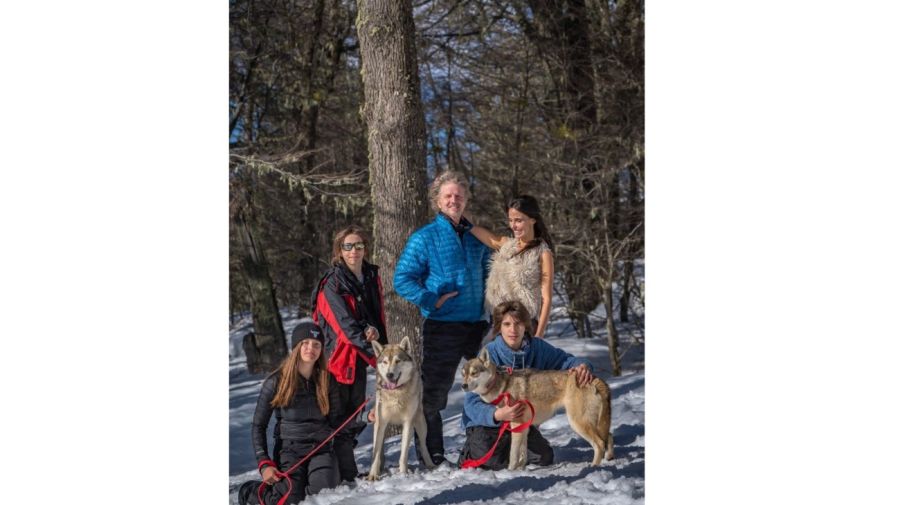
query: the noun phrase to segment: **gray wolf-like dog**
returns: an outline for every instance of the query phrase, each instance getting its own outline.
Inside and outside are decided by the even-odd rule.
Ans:
[[[486,402],[493,402],[502,392],[509,392],[514,400],[527,399],[535,408],[533,425],[537,426],[551,417],[560,406],[565,407],[570,426],[583,438],[589,442],[594,450],[592,465],[599,466],[604,452],[607,460],[613,459],[613,440],[610,432],[611,416],[611,400],[609,387],[603,380],[596,378],[582,387],[577,386],[576,376],[564,370],[515,370],[510,374],[499,370],[490,360],[485,347],[477,357],[468,361],[462,370],[463,378],[462,389],[478,394]],[[527,456],[527,441],[528,429],[512,434],[508,470],[525,468]],[[522,423],[509,423],[513,428]],[[526,417],[531,411],[526,409]]]
[[[422,405],[423,389],[420,370],[411,354],[411,345],[408,337],[404,337],[400,343],[382,346],[376,341],[371,342],[376,354],[376,393],[373,460],[367,480],[376,480],[382,469],[384,457],[383,447],[386,430],[389,424],[402,425],[402,442],[400,460],[400,473],[406,474],[409,448],[414,430],[420,447],[424,449],[427,429]],[[429,469],[435,467],[427,450],[422,450],[421,454],[425,465]]]

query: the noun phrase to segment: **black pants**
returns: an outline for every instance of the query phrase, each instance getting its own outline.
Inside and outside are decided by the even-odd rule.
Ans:
[[[356,418],[348,423],[346,427],[334,437],[334,449],[338,462],[341,481],[354,481],[359,473],[355,458],[354,449],[357,444],[357,438],[367,424],[362,418],[362,414],[358,414]],[[354,412],[365,399],[366,387],[366,375],[368,364],[361,358],[357,358],[357,364],[353,384],[341,384],[334,381],[329,385],[336,388],[340,403],[330,408],[335,408],[336,419],[339,423],[344,421],[350,414]]]
[[[456,372],[462,358],[471,359],[477,355],[482,339],[488,328],[486,320],[472,323],[464,322],[445,322],[426,319],[423,326],[423,409],[427,427],[426,445],[434,463],[438,464],[444,460],[443,425],[440,411],[447,407],[448,394],[455,380]],[[416,439],[416,453],[421,450]]]
[[[499,428],[479,426],[466,428],[467,437],[463,446],[458,464],[460,468],[465,459],[478,459],[484,456],[497,440]],[[554,457],[552,448],[548,441],[542,436],[537,427],[531,426],[528,431],[526,463],[544,466],[552,464]],[[508,430],[503,435],[498,443],[494,453],[487,461],[478,468],[493,470],[499,470],[508,468],[511,443],[511,434]]]
[[[339,484],[337,462],[334,452],[327,445],[289,475],[292,486],[287,503],[291,505],[300,503],[309,495],[315,494],[323,489],[335,487]],[[239,501],[240,505],[275,505],[288,491],[288,479],[283,478],[273,485],[266,486],[263,491],[263,502],[260,504],[257,493],[262,481],[258,480],[245,482],[239,490]],[[280,453],[275,456],[280,470],[286,471],[309,452],[314,447],[306,443],[299,443],[289,440],[283,440],[280,445]]]

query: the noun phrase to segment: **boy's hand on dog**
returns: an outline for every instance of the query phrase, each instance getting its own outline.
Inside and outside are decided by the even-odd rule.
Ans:
[[[569,369],[568,373],[572,374],[572,373],[576,374],[576,381],[578,386],[581,387],[591,382],[595,378],[594,376],[586,365],[582,363],[576,367]]]
[[[261,474],[264,482],[268,484],[273,484],[282,479],[276,473],[275,467],[270,466],[266,466],[261,470]]]
[[[503,421],[520,422],[524,422],[523,416],[525,404],[509,405],[509,398],[505,398],[504,404],[496,409],[494,413],[494,419],[499,422]]]

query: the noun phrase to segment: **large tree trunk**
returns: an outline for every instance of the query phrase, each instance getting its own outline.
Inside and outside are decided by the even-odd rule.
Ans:
[[[254,224],[248,196],[245,189],[241,188],[236,196],[239,200],[232,215],[235,233],[241,246],[239,252],[242,271],[248,286],[255,337],[254,341],[258,354],[259,370],[273,370],[287,354],[287,347],[282,322],[278,308],[273,284],[262,247],[257,238],[258,234],[253,230]]]
[[[367,123],[370,181],[374,210],[375,262],[379,264],[385,292],[385,311],[390,342],[399,342],[405,335],[415,339],[417,354],[421,353],[420,319],[416,307],[401,298],[393,288],[394,266],[411,232],[425,222],[427,207],[424,176],[425,158],[425,135],[424,116],[420,98],[414,24],[410,0],[360,0],[358,4],[357,31],[360,45],[361,71],[364,89],[363,115]]]

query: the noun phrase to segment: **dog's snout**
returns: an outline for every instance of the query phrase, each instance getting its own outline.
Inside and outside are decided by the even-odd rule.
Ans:
[[[468,391],[468,384],[464,382],[461,385],[462,389],[466,391]]]
[[[386,378],[389,380],[393,380],[395,376],[396,375],[392,372],[390,372],[386,374]]]

